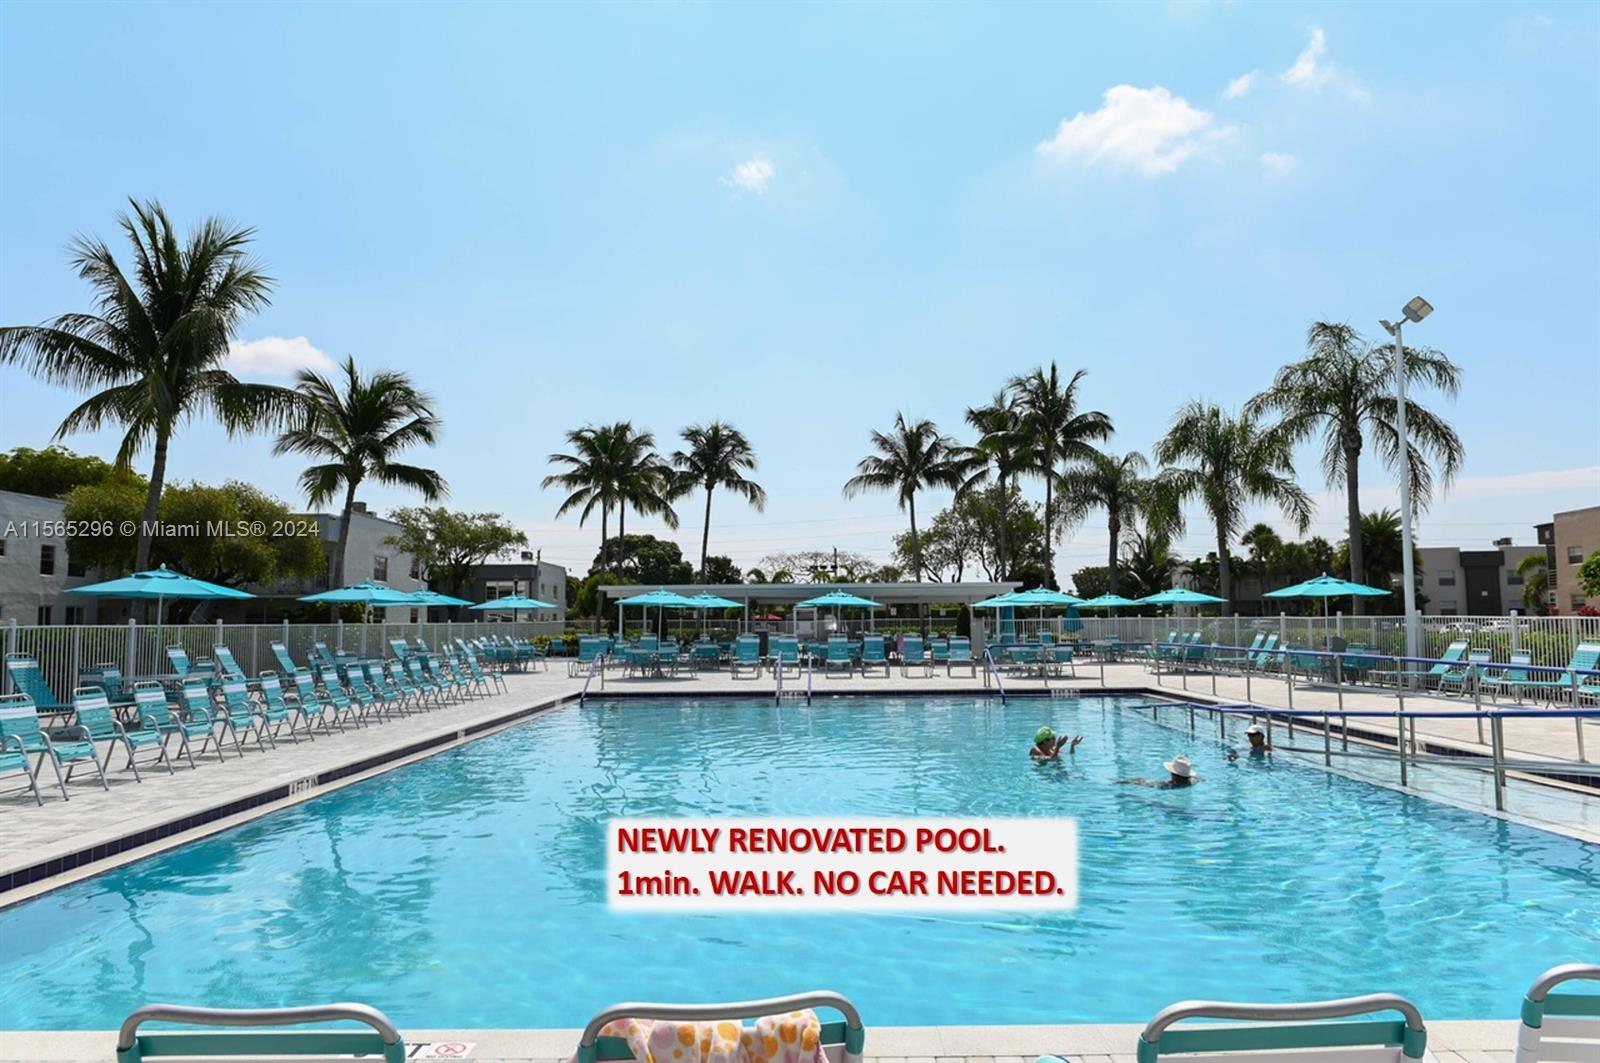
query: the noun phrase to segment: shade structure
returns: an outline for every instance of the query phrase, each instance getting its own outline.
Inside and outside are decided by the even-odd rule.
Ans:
[[[1184,588],[1174,587],[1137,600],[1138,605],[1192,605],[1225,603],[1226,599]]]
[[[167,568],[163,563],[159,568],[100,583],[69,589],[65,593],[95,596],[152,599],[248,599],[255,596],[249,593],[195,578]]]
[[[1321,576],[1289,587],[1265,593],[1264,598],[1319,598],[1323,600],[1324,616],[1329,615],[1328,599],[1335,597],[1374,597],[1391,595],[1390,591],[1337,578],[1325,573]]]
[[[526,609],[558,609],[556,604],[523,595],[512,595],[475,604],[469,604],[469,609],[477,611],[516,611]]]
[[[878,608],[881,603],[843,591],[836,591],[801,601],[797,603],[797,607],[810,608],[833,607],[847,607]]]
[[[1136,605],[1138,603],[1133,600],[1114,594],[1107,593],[1081,603],[1080,608],[1105,608],[1109,609]]]
[[[471,606],[470,601],[441,593],[430,589],[423,589],[410,593],[414,603],[426,606]]]
[[[298,601],[338,604],[361,604],[368,607],[407,606],[419,604],[411,592],[400,591],[378,581],[365,581],[360,583],[300,597]]]

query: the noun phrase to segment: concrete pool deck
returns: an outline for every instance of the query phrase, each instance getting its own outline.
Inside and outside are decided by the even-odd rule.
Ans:
[[[110,770],[111,789],[103,791],[96,777],[80,772],[69,785],[72,800],[63,802],[49,770],[40,778],[46,804],[38,808],[29,793],[12,788],[0,796],[0,906],[192,840],[498,730],[578,696],[584,679],[569,677],[559,661],[552,670],[508,675],[506,692],[299,743],[280,742],[279,749],[205,758],[195,770],[181,765],[172,776],[155,765],[143,766],[143,784],[125,770]],[[1245,700],[1247,683],[1242,677],[1153,675],[1142,664],[1082,665],[1076,679],[1050,681],[1049,689],[1060,693],[1112,691],[1165,698],[1231,702]],[[1600,841],[1600,796],[1593,791],[1514,781],[1510,817],[1588,841]],[[590,697],[743,695],[773,697],[773,678],[733,680],[724,672],[652,679],[611,677],[590,687]],[[814,693],[895,696],[984,694],[984,678],[936,674],[930,677],[813,678]],[[1507,756],[1578,764],[1573,720],[1528,718],[1505,721]],[[1397,785],[1394,719],[1364,718],[1351,721],[1352,735],[1369,734],[1374,744],[1351,743],[1368,759],[1335,762],[1336,769],[1380,785]],[[1439,768],[1413,770],[1410,791],[1480,811],[1493,810],[1489,773]],[[1488,757],[1489,747],[1478,741],[1476,720],[1447,718],[1418,720],[1417,739],[1434,750]],[[1256,676],[1248,685],[1250,700],[1262,706],[1287,707],[1290,692],[1282,679]],[[1297,684],[1292,701],[1296,710],[1335,709],[1339,695],[1334,691]],[[1345,708],[1392,712],[1396,703],[1392,692],[1345,690]],[[1407,709],[1459,710],[1472,707],[1469,698],[1407,697]],[[1006,679],[1013,696],[1045,693],[1041,679]],[[1600,746],[1600,720],[1588,724],[1589,744]],[[1281,745],[1287,736],[1277,723],[1273,741]],[[1307,721],[1317,744],[1322,743],[1315,721]],[[788,683],[786,694],[803,688],[803,680]]]
[[[1060,1053],[1075,1063],[1136,1063],[1135,1048],[1141,1025],[874,1027],[870,1015],[863,1015],[867,1036],[865,1063],[1031,1063],[1039,1055]],[[475,1045],[468,1059],[476,1063],[565,1063],[571,1057],[581,1030],[401,1030],[408,1045],[465,1042]],[[1440,1063],[1513,1063],[1517,1025],[1516,1021],[1428,1021],[1428,1047]],[[113,1057],[114,1032],[0,1033],[0,1063],[103,1063]]]

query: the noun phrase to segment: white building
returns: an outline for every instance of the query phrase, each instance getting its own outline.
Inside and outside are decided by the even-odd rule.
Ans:
[[[72,624],[95,623],[98,617],[95,598],[64,594],[67,589],[96,581],[70,559],[64,535],[59,534],[64,504],[61,500],[0,490],[0,623],[13,620],[19,624]]]

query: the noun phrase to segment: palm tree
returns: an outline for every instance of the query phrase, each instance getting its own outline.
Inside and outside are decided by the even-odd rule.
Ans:
[[[1350,543],[1350,578],[1357,583],[1367,582],[1367,563],[1360,536],[1359,461],[1368,436],[1383,465],[1392,470],[1406,466],[1414,508],[1424,510],[1431,498],[1434,477],[1428,461],[1436,462],[1447,486],[1464,462],[1464,446],[1450,424],[1409,397],[1410,386],[1431,385],[1453,399],[1459,388],[1462,370],[1441,353],[1431,349],[1405,348],[1404,363],[1408,393],[1406,412],[1408,441],[1402,446],[1396,424],[1395,368],[1392,345],[1373,346],[1347,323],[1314,322],[1306,331],[1307,358],[1280,368],[1269,388],[1246,404],[1248,413],[1277,412],[1295,443],[1322,433],[1322,467],[1330,487],[1343,480],[1347,505],[1347,532]]]
[[[903,413],[898,413],[890,433],[873,432],[870,439],[877,452],[860,459],[857,474],[844,484],[843,495],[847,500],[867,491],[894,491],[900,508],[909,511],[913,565],[916,582],[921,582],[923,573],[921,544],[916,525],[915,493],[923,487],[958,489],[971,474],[976,459],[951,437],[942,434],[934,423],[928,420],[908,422]]]
[[[1279,559],[1285,546],[1282,539],[1270,525],[1257,522],[1240,537],[1240,544],[1249,548],[1251,561],[1255,564],[1258,574],[1264,583],[1272,568]]]
[[[675,453],[671,460],[677,470],[682,493],[703,487],[706,497],[699,582],[706,582],[712,496],[716,487],[722,487],[744,498],[757,512],[764,511],[766,493],[762,487],[745,477],[745,471],[755,472],[757,461],[751,445],[739,430],[718,420],[703,426],[695,425],[684,429],[680,434],[689,447]]]
[[[671,504],[676,490],[677,479],[673,469],[656,451],[653,432],[636,430],[630,422],[618,422],[610,427],[615,438],[619,525],[619,541],[625,537],[625,522],[627,509],[630,505],[640,514],[646,516],[660,516],[669,528],[677,529],[679,520]]]
[[[130,200],[133,214],[119,214],[118,223],[132,245],[133,277],[126,276],[108,245],[94,238],[80,237],[69,246],[72,265],[95,293],[94,312],[64,314],[42,325],[0,328],[0,364],[20,363],[39,378],[94,393],[65,417],[54,438],[115,424],[124,430],[115,461],[123,469],[148,445],[153,448],[152,466],[136,552],[135,569],[148,568],[152,530],[163,489],[170,442],[179,425],[196,416],[215,415],[232,434],[268,428],[280,423],[295,408],[295,394],[287,388],[241,382],[222,366],[240,321],[268,304],[272,281],[246,253],[255,231],[209,218],[181,241],[159,203]]]
[[[295,379],[305,412],[300,422],[277,438],[273,450],[274,455],[297,454],[326,460],[302,472],[300,482],[313,507],[325,504],[343,490],[340,532],[329,586],[344,586],[351,517],[358,488],[366,481],[415,489],[429,502],[448,495],[448,486],[438,472],[395,460],[408,446],[434,444],[442,426],[434,411],[431,397],[417,389],[406,374],[383,369],[363,378],[352,356],[345,359],[337,382],[309,369],[300,370]]]
[[[1088,460],[1098,453],[1091,443],[1109,438],[1113,431],[1112,419],[1100,411],[1079,411],[1078,406],[1078,387],[1087,370],[1079,370],[1063,385],[1056,363],[1052,361],[1047,369],[1041,366],[1029,374],[1014,377],[1007,386],[1017,394],[1022,410],[1022,426],[1032,455],[1031,470],[1044,480],[1046,490],[1042,563],[1050,584],[1055,585],[1053,546],[1057,533],[1053,501],[1053,490],[1063,464]]]
[[[547,458],[550,463],[564,467],[566,471],[545,476],[541,482],[542,489],[557,486],[570,493],[555,513],[558,518],[571,510],[580,508],[580,526],[587,522],[597,505],[601,512],[600,568],[605,571],[609,538],[609,517],[612,509],[620,506],[622,499],[618,469],[618,425],[600,426],[586,425],[581,428],[568,431],[565,436],[573,453],[553,453]]]
[[[1547,595],[1548,581],[1547,557],[1543,554],[1530,554],[1522,559],[1517,566],[1517,571],[1524,581],[1523,601],[1526,606],[1540,616],[1548,615]]]
[[[1119,552],[1125,527],[1131,529],[1140,514],[1151,506],[1151,486],[1142,474],[1147,467],[1144,457],[1135,451],[1120,457],[1096,451],[1080,465],[1067,469],[1057,480],[1062,500],[1061,519],[1064,526],[1074,525],[1086,518],[1090,512],[1100,509],[1106,510],[1109,541],[1107,593],[1116,594],[1118,590]]]
[[[1293,478],[1290,436],[1285,432],[1264,427],[1247,412],[1235,417],[1215,405],[1193,401],[1180,408],[1166,436],[1154,447],[1154,457],[1165,467],[1160,475],[1166,489],[1177,499],[1198,498],[1212,520],[1216,534],[1220,596],[1228,600],[1223,612],[1231,613],[1232,580],[1230,546],[1239,531],[1246,506],[1256,501],[1275,503],[1304,533],[1312,512],[1310,499]]]
[[[976,460],[971,474],[956,491],[958,497],[987,483],[992,475],[999,487],[995,553],[997,577],[1003,579],[1009,570],[1007,537],[1010,488],[1016,477],[1027,470],[1032,457],[1022,425],[1022,413],[1015,393],[1009,388],[1002,388],[987,405],[968,408],[965,414],[966,423],[979,432],[978,442],[969,452]]]

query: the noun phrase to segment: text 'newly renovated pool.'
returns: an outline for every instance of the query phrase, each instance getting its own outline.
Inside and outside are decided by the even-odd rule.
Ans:
[[[1386,990],[1410,995],[1431,1019],[1512,1017],[1525,985],[1550,965],[1600,955],[1600,847],[1324,773],[1316,764],[1229,758],[1212,730],[1191,734],[1130,710],[1131,698],[1043,700],[839,698],[774,706],[770,700],[626,700],[562,706],[524,724],[208,838],[0,911],[0,1029],[106,1029],[151,1000],[226,1006],[276,1006],[344,999],[368,1001],[408,1027],[571,1027],[619,999],[736,1000],[823,987],[845,992],[875,1025],[1139,1022],[1178,998],[1315,999]],[[1071,816],[1079,819],[1080,907],[1070,912],[971,915],[622,915],[605,905],[605,824],[613,817],[718,816]],[[1033,764],[1026,753],[1033,731],[1044,725],[1087,738],[1062,764]],[[1116,784],[1129,776],[1157,776],[1175,754],[1189,755],[1202,782],[1177,792]]]

